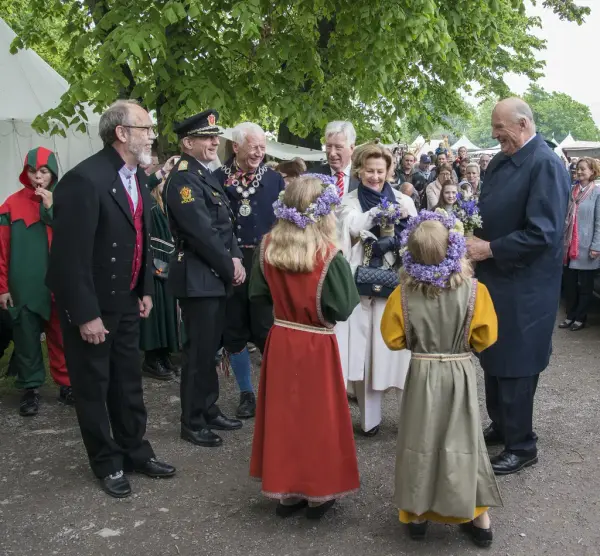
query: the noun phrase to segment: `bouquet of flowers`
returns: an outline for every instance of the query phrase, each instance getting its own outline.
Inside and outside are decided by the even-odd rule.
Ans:
[[[474,199],[466,198],[462,193],[458,193],[456,204],[454,208],[453,213],[463,224],[465,235],[472,236],[474,231],[482,227],[483,223],[480,215],[477,201]]]
[[[400,223],[407,215],[400,205],[395,203],[391,203],[388,199],[384,197],[379,205],[378,205],[376,213],[373,220],[375,224],[379,225],[381,230],[381,236],[394,236],[394,225]]]

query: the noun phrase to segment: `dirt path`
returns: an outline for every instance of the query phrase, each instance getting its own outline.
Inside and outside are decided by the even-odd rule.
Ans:
[[[161,481],[133,476],[134,497],[120,501],[109,498],[98,488],[88,468],[73,410],[57,405],[55,388],[46,386],[40,416],[26,421],[17,415],[18,393],[0,395],[0,556],[48,555],[75,556],[118,554],[129,556],[266,556],[270,555],[449,556],[484,554],[503,556],[535,555],[566,556],[600,555],[600,450],[598,440],[600,405],[600,329],[594,326],[579,333],[556,331],[553,363],[540,380],[535,421],[540,440],[540,464],[519,474],[499,479],[505,507],[492,512],[496,540],[491,550],[478,550],[455,527],[433,526],[425,543],[410,541],[391,503],[396,429],[395,419],[396,397],[388,394],[381,434],[373,439],[356,436],[362,483],[360,494],[342,501],[321,523],[312,524],[300,516],[284,521],[274,516],[274,505],[258,496],[258,484],[247,478],[253,423],[236,432],[226,434],[224,447],[212,450],[198,448],[179,440],[178,384],[146,381],[145,390],[149,413],[149,436],[159,457],[177,466],[177,478]],[[223,380],[222,409],[232,415],[238,398],[232,376]],[[358,412],[352,407],[355,424]]]

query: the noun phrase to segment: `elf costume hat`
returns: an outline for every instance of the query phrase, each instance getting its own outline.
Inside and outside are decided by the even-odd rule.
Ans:
[[[26,186],[31,186],[31,184],[27,172],[28,166],[36,170],[44,166],[48,168],[53,175],[53,179],[50,185],[54,185],[58,179],[58,165],[56,157],[54,153],[45,147],[38,147],[29,151],[25,157],[23,170],[19,177],[20,183]]]

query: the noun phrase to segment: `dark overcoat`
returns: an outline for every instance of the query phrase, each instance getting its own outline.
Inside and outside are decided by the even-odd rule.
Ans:
[[[494,257],[477,264],[477,277],[488,287],[498,316],[499,334],[497,343],[482,353],[480,359],[485,372],[495,377],[524,377],[536,375],[543,371],[548,365],[552,347],[551,341],[559,302],[563,251],[563,235],[570,185],[569,176],[559,158],[546,144],[540,134],[511,156],[499,153],[490,162],[482,188],[479,203],[484,227],[475,234],[490,243]]]
[[[53,199],[54,212],[53,227],[53,239],[46,281],[49,288],[54,294],[60,309],[65,311],[67,320],[74,325],[81,325],[102,316],[105,312],[120,312],[127,304],[131,296],[130,286],[136,237],[136,232],[126,192],[119,174],[125,163],[113,146],[105,146],[102,150],[83,161],[65,174],[56,187]],[[152,200],[145,185],[147,179],[143,170],[138,167],[137,178],[140,185],[140,200],[143,204],[144,241],[140,274],[135,290],[138,298],[155,293],[154,289],[149,248]]]

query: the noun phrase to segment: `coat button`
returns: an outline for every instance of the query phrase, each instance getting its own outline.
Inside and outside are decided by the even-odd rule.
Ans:
[[[113,243],[112,246],[114,248],[118,247],[117,246],[117,243]]]
[[[116,275],[112,275],[111,278],[113,280],[117,279],[116,278]]]
[[[114,295],[112,296],[116,295],[116,292],[115,291],[111,291],[111,295]]]
[[[112,257],[114,258],[111,258],[111,262],[114,263],[116,262],[116,258]]]

